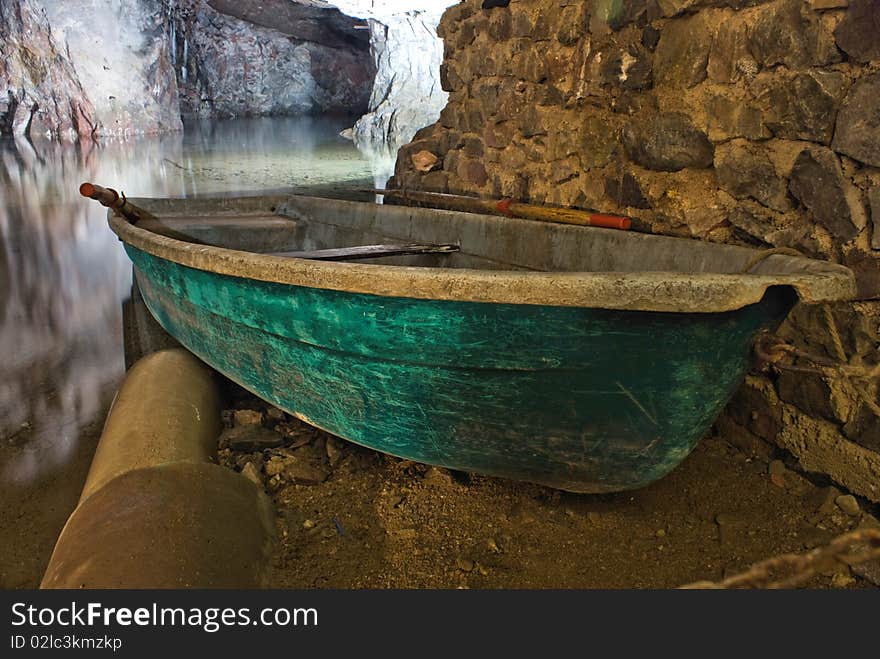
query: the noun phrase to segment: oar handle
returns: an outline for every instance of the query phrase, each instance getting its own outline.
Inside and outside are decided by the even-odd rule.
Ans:
[[[79,191],[82,196],[96,200],[104,206],[110,208],[115,208],[121,198],[118,192],[111,188],[107,188],[88,182],[84,182],[79,186]]]
[[[438,193],[423,191],[375,189],[370,191],[377,194],[399,196],[406,200],[428,203],[437,207],[460,211],[497,213],[510,217],[539,221],[560,223],[607,228],[626,231],[631,230],[650,233],[650,227],[645,222],[634,218],[603,213],[590,209],[579,209],[554,206],[544,206],[513,201],[509,198],[498,200],[484,199],[446,193]]]
[[[125,217],[133,223],[143,218],[148,215],[145,211],[133,205],[127,201],[125,197],[112,188],[107,188],[88,182],[84,182],[79,186],[79,191],[82,196],[98,201],[101,205],[114,210]]]

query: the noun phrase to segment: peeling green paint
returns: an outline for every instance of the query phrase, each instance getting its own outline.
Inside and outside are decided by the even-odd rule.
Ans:
[[[536,482],[574,491],[597,492],[638,488],[663,476],[685,458],[709,427],[744,376],[755,332],[778,324],[797,300],[789,288],[771,288],[761,302],[730,313],[684,314],[525,305],[438,301],[376,296],[278,284],[216,274],[175,264],[128,246],[146,304],[166,330],[207,363],[267,401],[348,440],[401,457],[447,467]]]

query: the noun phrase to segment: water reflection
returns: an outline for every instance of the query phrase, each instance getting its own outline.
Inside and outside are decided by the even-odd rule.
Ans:
[[[189,124],[185,133],[95,146],[0,142],[0,425],[0,485],[25,484],[62,468],[75,448],[80,430],[100,417],[123,372],[121,305],[130,288],[130,265],[115,236],[108,230],[103,209],[77,195],[78,184],[87,179],[122,190],[130,196],[181,196],[338,183],[359,187],[373,182],[373,163],[337,134],[351,120],[257,119]]]

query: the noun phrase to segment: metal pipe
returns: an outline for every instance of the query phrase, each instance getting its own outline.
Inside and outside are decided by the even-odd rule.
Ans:
[[[79,504],[61,531],[40,588],[251,588],[265,585],[274,534],[274,517],[270,503],[262,489],[244,477],[211,462],[216,452],[216,438],[220,431],[220,400],[213,374],[188,351],[179,349],[156,352],[142,359],[129,371],[109,414]]]

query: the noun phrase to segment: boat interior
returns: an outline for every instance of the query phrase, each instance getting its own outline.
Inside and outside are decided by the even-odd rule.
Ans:
[[[571,272],[664,272],[734,274],[789,274],[837,271],[841,266],[777,253],[755,263],[756,249],[694,240],[607,229],[426,208],[313,197],[280,195],[269,197],[179,199],[131,199],[133,203],[152,214],[136,225],[143,229],[188,242],[262,254],[390,265],[518,271]]]

